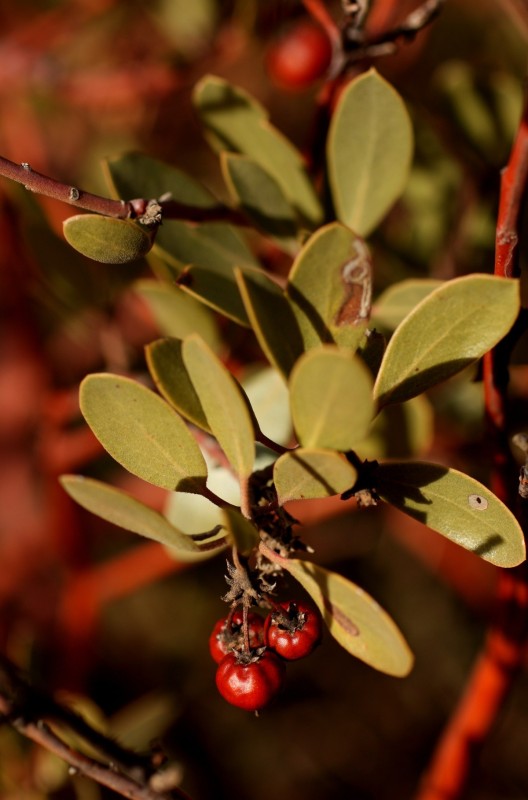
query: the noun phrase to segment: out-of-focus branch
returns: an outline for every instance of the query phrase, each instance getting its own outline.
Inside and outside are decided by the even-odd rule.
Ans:
[[[29,684],[14,665],[0,655],[0,714],[4,720],[24,736],[57,755],[68,763],[73,774],[79,773],[131,800],[190,800],[181,790],[175,787],[165,792],[156,791],[153,786],[163,782],[163,772],[160,768],[158,754],[142,755],[122,747],[114,740],[91,727],[80,715]],[[68,729],[101,754],[104,763],[70,747],[51,726]]]

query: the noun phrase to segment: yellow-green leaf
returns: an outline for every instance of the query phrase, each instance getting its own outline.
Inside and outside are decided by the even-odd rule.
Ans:
[[[183,561],[194,561],[212,556],[224,549],[226,545],[225,540],[215,541],[210,549],[203,542],[199,544],[172,524],[162,515],[126,493],[116,488],[97,480],[76,475],[62,475],[59,481],[65,490],[77,503],[90,512],[115,525],[170,547],[174,556]]]
[[[294,364],[303,351],[303,343],[297,322],[292,310],[281,289],[270,279],[262,275],[251,275],[240,270],[234,270],[243,302],[254,332],[264,353],[270,362],[287,378]]]
[[[372,479],[381,498],[465,548],[474,552],[484,559],[502,567],[513,567],[525,560],[524,536],[519,524],[511,512],[490,490],[474,479],[458,471],[437,464],[421,462],[379,464]]]
[[[113,458],[131,473],[153,484],[167,489],[200,493],[204,487],[207,475],[207,468],[199,447],[183,420],[161,397],[133,380],[112,374],[93,374],[84,379],[80,388],[80,404],[83,415],[97,438]]]
[[[416,306],[397,328],[388,345],[374,387],[374,396],[381,407],[388,403],[401,402],[421,393],[460,371],[496,345],[510,329],[516,319],[520,305],[518,281],[489,275],[473,274],[443,283]]]
[[[301,448],[284,454],[275,462],[273,474],[276,491],[281,505],[291,500],[300,499],[314,499],[343,493],[355,484],[357,476],[355,468],[349,463],[345,457],[331,450],[327,450],[311,448]]]
[[[373,415],[372,380],[369,370],[359,357],[333,346],[328,346],[308,351],[297,362],[290,376],[290,399],[293,423],[300,443],[307,448],[319,447],[343,451],[351,450],[366,434]]]
[[[404,190],[410,169],[413,147],[413,134],[409,116],[401,97],[375,70],[371,69],[349,83],[341,95],[332,118],[327,143],[327,155],[330,185],[338,219],[347,225],[360,236],[369,236]]]
[[[63,224],[64,235],[69,244],[76,250],[89,258],[103,263],[114,264],[124,264],[140,259],[148,253],[152,246],[155,229],[149,229],[132,220],[112,218],[96,214],[80,214],[66,219]]]
[[[173,337],[154,341],[146,347],[145,351],[148,368],[159,392],[179,413],[195,425],[204,430],[210,432],[210,428],[198,397],[183,361],[182,350],[182,341]]]
[[[200,302],[176,286],[172,286],[164,282],[144,279],[134,283],[134,289],[145,301],[149,307],[162,334],[180,339],[194,332],[198,333],[213,349],[217,350],[220,345],[220,336],[216,322],[211,311]]]
[[[256,162],[245,156],[225,152],[220,159],[225,182],[234,201],[250,219],[258,229],[275,240],[281,249],[288,253],[296,253],[298,249],[297,237],[298,227],[297,215],[285,196],[281,188],[274,178]]]
[[[270,124],[266,110],[245,91],[228,83],[225,79],[211,75],[203,77],[195,87],[193,100],[202,121],[209,133],[211,142],[219,151],[228,150],[248,156],[270,174],[283,190],[285,196],[301,216],[312,224],[317,225],[322,220],[322,210],[314,188],[305,171],[301,154],[279,131]]]
[[[183,361],[207,419],[209,426],[234,470],[240,478],[246,478],[252,473],[255,456],[255,433],[247,402],[240,387],[226,368],[198,335],[192,335],[184,341],[182,351]]]
[[[394,622],[372,597],[355,584],[341,576],[310,562],[282,557],[261,545],[261,549],[265,556],[291,574],[310,595],[320,610],[332,636],[351,654],[377,670],[396,677],[405,677],[413,667],[413,656],[404,638]]]

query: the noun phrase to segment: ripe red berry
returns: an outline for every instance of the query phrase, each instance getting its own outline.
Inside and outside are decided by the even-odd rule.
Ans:
[[[320,613],[316,608],[305,603],[288,601],[279,605],[266,619],[264,633],[267,646],[272,649],[285,660],[296,660],[309,655],[320,642],[322,635],[322,622]]]
[[[243,618],[242,609],[237,609],[233,615],[230,628],[228,630],[226,617],[217,621],[211,633],[209,640],[209,647],[212,658],[216,663],[220,663],[227,653],[234,649],[241,650],[244,644],[242,624]],[[251,648],[257,648],[263,645],[264,641],[264,621],[261,616],[253,612],[248,612],[249,642]]]
[[[227,654],[219,664],[216,675],[216,685],[223,698],[232,705],[250,711],[257,711],[268,705],[281,689],[284,680],[285,666],[275,653],[267,649],[262,651],[253,651],[248,654],[231,652]]]
[[[302,89],[309,86],[324,75],[328,68],[332,59],[332,46],[328,37],[320,27],[311,21],[302,21],[270,45],[267,51],[265,61],[268,74],[274,83],[282,88],[289,89]]]

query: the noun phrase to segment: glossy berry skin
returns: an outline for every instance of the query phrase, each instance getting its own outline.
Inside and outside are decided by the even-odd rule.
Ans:
[[[250,711],[257,711],[267,706],[279,692],[284,682],[285,668],[284,662],[271,650],[266,649],[259,655],[254,655],[247,663],[242,655],[232,652],[227,654],[219,664],[216,675],[216,684],[219,692],[226,701],[235,706]]]
[[[272,81],[278,86],[285,89],[298,90],[306,88],[322,77],[328,69],[332,58],[332,46],[330,40],[321,28],[313,22],[307,21],[302,21],[269,46],[265,60],[267,71]]]
[[[281,658],[291,661],[306,657],[315,649],[320,642],[322,635],[322,622],[320,613],[317,609],[305,603],[288,601],[280,604],[266,619],[264,631],[266,645],[276,652]]]
[[[231,630],[227,629],[227,619],[224,618],[217,621],[211,633],[209,640],[209,648],[211,656],[216,663],[220,663],[225,656],[233,649],[241,649],[243,646],[243,639],[242,622],[243,616],[241,610],[237,609],[233,615],[231,622]],[[261,616],[252,612],[248,612],[249,638],[249,643],[251,648],[256,648],[263,645],[264,641],[264,621]]]

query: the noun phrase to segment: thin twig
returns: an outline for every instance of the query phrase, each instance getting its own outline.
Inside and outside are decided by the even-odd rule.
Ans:
[[[29,191],[58,200],[78,208],[114,218],[125,219],[141,217],[146,211],[151,198],[140,198],[127,201],[107,198],[87,192],[75,186],[58,181],[35,170],[27,163],[17,164],[0,156],[0,175],[23,185]],[[167,198],[158,201],[163,219],[182,219],[192,222],[222,221],[246,227],[250,224],[244,214],[235,209],[219,204],[209,208],[199,208]]]

